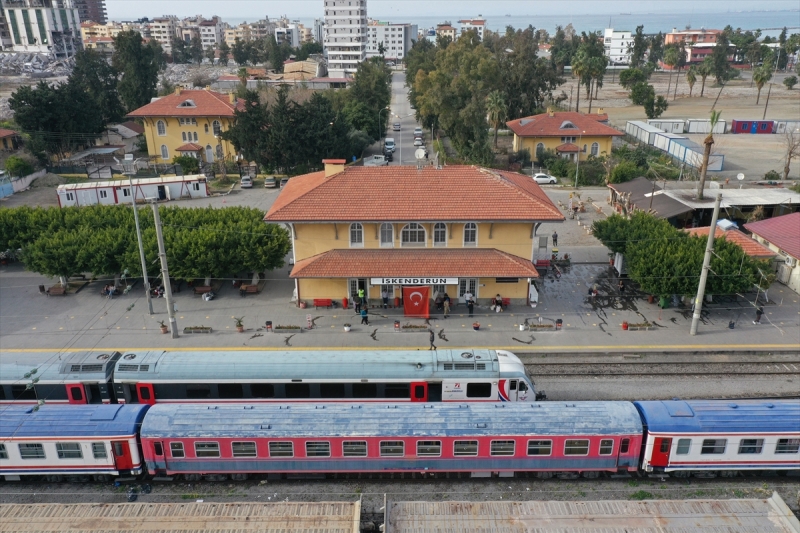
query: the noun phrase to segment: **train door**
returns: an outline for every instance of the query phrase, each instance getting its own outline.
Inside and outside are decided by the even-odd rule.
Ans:
[[[428,402],[428,386],[427,382],[411,382],[411,402]]]
[[[121,441],[111,441],[112,455],[113,453],[115,467],[118,471],[131,470],[133,467],[133,463],[128,442],[123,440]]]
[[[654,467],[664,467],[668,466],[672,439],[671,438],[657,437],[654,440],[654,444],[650,464]]]
[[[78,384],[66,384],[68,401],[71,404],[87,404],[86,392],[84,388],[83,384],[78,383]]]
[[[436,383],[428,383],[428,402],[442,402],[442,391],[443,387],[441,382]]]
[[[157,402],[156,401],[153,386],[152,384],[144,383],[137,383],[136,386],[137,394],[139,399],[139,403],[153,405]]]
[[[508,381],[509,385],[508,386],[508,400],[513,402],[517,401],[518,390],[518,380],[514,379]]]

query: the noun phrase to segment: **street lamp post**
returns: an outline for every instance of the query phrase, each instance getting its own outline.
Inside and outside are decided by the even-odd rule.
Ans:
[[[381,122],[380,121],[380,116],[381,112],[385,110],[389,110],[390,108],[391,107],[387,106],[378,111],[378,129],[379,139],[381,142],[381,152],[383,152],[383,138],[382,131],[380,127]]]
[[[578,176],[580,159],[582,134],[586,132],[584,131],[583,130],[579,136],[578,147],[578,152],[576,166],[575,185],[576,190],[578,186]]]

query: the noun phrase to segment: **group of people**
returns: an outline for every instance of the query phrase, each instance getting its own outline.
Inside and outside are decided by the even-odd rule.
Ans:
[[[113,284],[109,284],[105,285],[101,294],[106,296],[106,298],[111,299],[115,293],[116,291],[116,286]]]
[[[165,293],[165,290],[163,285],[159,285],[158,287],[152,289],[151,292],[151,296],[155,298],[163,298]]]

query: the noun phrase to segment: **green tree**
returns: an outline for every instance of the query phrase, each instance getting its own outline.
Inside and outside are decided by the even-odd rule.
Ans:
[[[709,56],[707,56],[702,63],[701,63],[696,67],[698,75],[700,76],[702,81],[701,88],[701,92],[700,96],[703,97],[707,77],[713,73],[714,69],[713,63],[713,59]]]
[[[579,48],[577,52],[571,61],[572,73],[575,78],[577,78],[576,104],[575,111],[579,113],[580,92],[580,88],[584,78],[589,70],[589,56],[587,50]]]
[[[378,45],[378,54],[383,58],[385,54],[386,48],[383,42],[379,42]]]
[[[205,50],[204,55],[205,53],[205,58],[208,59],[208,60],[210,64],[214,64],[216,57],[216,51],[212,45],[208,45]]]
[[[190,51],[189,50],[186,41],[177,36],[173,36],[170,41],[171,52],[172,58],[172,62],[176,64],[185,64],[191,61]]]
[[[714,128],[718,122],[722,111],[711,110],[709,134],[704,140],[704,152],[697,192],[697,199],[701,201],[704,197],[704,187],[707,171],[708,163],[710,156],[712,147],[714,143],[713,132]]]
[[[693,87],[697,80],[697,69],[695,66],[691,66],[687,71],[686,78],[687,83],[690,88],[690,92],[689,96],[692,96]]]
[[[219,64],[224,65],[222,66],[227,66],[229,60],[229,56],[231,52],[230,47],[224,39],[219,46],[220,55],[219,60]]]
[[[5,169],[11,177],[15,176],[20,178],[33,173],[34,169],[33,165],[21,157],[13,155],[6,159],[5,164]]]
[[[267,125],[270,121],[269,110],[266,104],[261,103],[257,91],[246,90],[241,98],[242,106],[234,111],[235,119],[233,125],[227,130],[222,133],[222,138],[231,142],[236,150],[242,154],[246,160],[256,162],[262,168],[273,168],[273,163],[267,144]]]
[[[242,66],[247,64],[249,60],[249,52],[246,47],[246,43],[237,37],[235,38],[233,46],[231,47],[231,51],[233,59],[238,65]]]
[[[763,87],[772,77],[773,72],[772,71],[771,65],[764,64],[764,65],[755,69],[752,74],[754,82],[757,88],[757,100],[756,105],[759,105],[760,95],[761,91]]]
[[[638,82],[631,88],[630,99],[634,105],[645,105],[646,101],[655,99],[655,92],[653,86],[648,84],[645,82]]]
[[[119,96],[125,108],[129,112],[149,103],[156,92],[160,62],[164,59],[160,55],[161,46],[157,44],[144,46],[140,33],[133,31],[125,31],[118,34],[114,39],[114,53],[112,57],[112,65],[117,72],[121,74],[121,78],[117,86]]]
[[[729,39],[724,31],[717,35],[717,40],[712,53],[710,56],[713,67],[712,73],[715,77],[718,84],[721,85],[731,79],[731,68],[728,61],[729,49]]]
[[[486,100],[486,104],[489,120],[492,124],[494,129],[494,147],[497,148],[498,132],[500,125],[504,122],[506,115],[506,108],[502,93],[500,91],[496,90],[489,93]]]
[[[644,71],[638,68],[630,68],[620,72],[619,77],[620,85],[626,89],[630,90],[635,85],[642,82],[646,82],[648,78]]]
[[[101,119],[104,124],[120,120],[125,113],[117,91],[117,73],[111,65],[98,53],[92,49],[88,49],[79,52],[75,57],[75,65],[68,80],[68,85],[76,85],[85,92],[89,99],[88,101],[84,100],[85,104],[97,107],[100,112]]]
[[[657,35],[655,35],[649,39],[649,46],[648,63],[652,66],[651,68],[655,69],[660,61],[664,58],[665,49],[664,46],[664,39],[663,35],[660,31]]]
[[[654,97],[648,97],[644,104],[644,109],[648,119],[652,119],[660,117],[669,105],[667,100],[663,96],[659,95]]]
[[[630,67],[635,69],[644,65],[644,59],[648,46],[648,42],[646,37],[643,32],[643,26],[641,25],[636,28],[631,44],[629,46],[628,51],[630,55]]]
[[[609,183],[625,183],[640,176],[642,172],[636,164],[630,161],[620,161],[613,169],[609,177]]]
[[[664,51],[663,60],[664,64],[670,67],[668,86],[666,95],[668,95],[670,91],[671,84],[673,72],[674,69],[677,65],[679,60],[678,49],[676,45],[668,45]]]
[[[783,83],[790,91],[798,82],[798,77],[793,75],[785,77]]]
[[[199,163],[198,159],[189,155],[182,155],[173,157],[172,163],[180,166],[184,175],[199,174]]]
[[[194,35],[191,39],[189,46],[187,51],[192,62],[199,64],[201,63],[204,56],[204,52],[201,39],[200,39],[199,35]]]

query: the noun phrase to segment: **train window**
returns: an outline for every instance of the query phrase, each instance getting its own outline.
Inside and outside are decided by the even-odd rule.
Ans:
[[[309,384],[303,383],[286,383],[285,386],[285,397],[288,398],[295,399],[310,398],[310,389]]]
[[[741,439],[740,441],[738,453],[741,454],[758,454],[762,453],[763,447],[763,439]]]
[[[37,399],[36,394],[34,388],[27,388],[27,385],[11,385],[12,396],[14,400],[33,400]]]
[[[668,453],[670,448],[671,443],[671,439],[662,439],[660,443],[660,450],[659,448],[660,453]]]
[[[628,453],[629,449],[630,441],[630,439],[626,438],[621,441],[620,449],[620,453],[623,454]]]
[[[20,453],[21,459],[42,459],[46,458],[44,449],[42,444],[32,443],[26,444],[19,444],[18,447]]]
[[[478,441],[454,441],[454,456],[478,456]]]
[[[194,443],[196,457],[220,457],[219,443],[215,442],[196,442]]]
[[[372,383],[354,383],[352,386],[353,394],[353,398],[377,398],[377,389],[376,384]]]
[[[84,399],[83,396],[82,386],[75,386],[73,387],[69,387],[71,392],[72,399],[76,401],[81,401]]]
[[[515,441],[511,440],[491,440],[490,456],[513,456],[515,452]]]
[[[59,459],[82,459],[82,454],[81,447],[79,443],[56,443],[56,448]]]
[[[519,392],[525,392],[528,390],[528,386],[527,385],[524,381],[520,381],[519,383],[519,387],[518,388]]]
[[[271,457],[293,457],[293,442],[269,442],[269,453]]]
[[[155,442],[154,445],[154,452],[156,456],[163,456],[163,447],[161,443],[159,442]]]
[[[602,439],[600,442],[599,455],[611,455],[613,452],[613,445],[614,443],[612,439]]]
[[[691,439],[679,439],[677,445],[676,451],[676,455],[685,455],[689,454],[691,442]]]
[[[426,389],[425,385],[415,385],[414,388],[414,398],[417,399],[421,399],[425,398]]]
[[[551,455],[552,449],[552,440],[528,440],[527,456],[547,456]]]
[[[775,452],[777,454],[797,454],[800,449],[800,439],[780,438],[782,439],[778,439]]]
[[[4,400],[6,399],[6,395],[5,388],[4,386],[0,385],[0,400]]]
[[[8,452],[7,452],[5,444],[0,444],[0,459],[8,459]]]
[[[588,455],[589,449],[589,439],[569,439],[565,441],[564,451],[564,455]]]
[[[206,384],[186,384],[186,398],[193,399],[205,399],[210,398],[210,394],[211,390],[210,385]]]
[[[251,383],[250,386],[251,396],[254,398],[274,398],[274,387],[272,384],[264,383]]]
[[[380,444],[380,454],[382,457],[393,456],[397,456],[402,457],[404,454],[404,441],[381,441]]]
[[[491,397],[492,393],[492,387],[491,383],[467,383],[467,398],[486,398]]]
[[[702,455],[713,454],[724,454],[726,447],[727,439],[704,439],[702,444],[701,453]]]
[[[306,457],[330,457],[330,442],[306,442]]]
[[[320,398],[345,398],[345,385],[342,383],[320,383]]]
[[[150,400],[151,396],[149,388],[145,386],[141,386],[143,387],[140,387],[140,396],[142,400]]]
[[[343,457],[367,457],[367,445],[366,441],[343,441]]]
[[[171,456],[174,458],[181,458],[185,457],[184,448],[183,443],[179,442],[172,442],[170,444]]]
[[[219,398],[224,399],[239,399],[243,398],[243,389],[242,384],[234,383],[222,383],[218,385],[218,392]]]
[[[385,391],[384,395],[386,398],[405,399],[410,397],[410,385],[406,383],[386,383],[384,391]]]
[[[417,441],[417,456],[441,456],[441,441]]]
[[[255,442],[232,442],[232,451],[233,457],[257,457],[256,444]]]
[[[92,451],[94,459],[107,459],[107,451],[104,442],[92,442]]]

